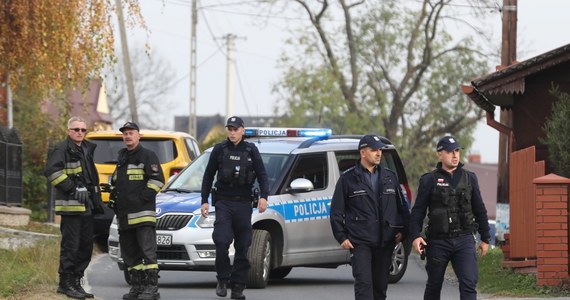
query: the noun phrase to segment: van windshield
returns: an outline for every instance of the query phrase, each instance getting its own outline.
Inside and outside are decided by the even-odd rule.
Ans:
[[[98,164],[116,164],[117,162],[119,150],[126,147],[121,139],[91,139],[88,141],[97,145],[94,155],[94,162]],[[164,139],[142,140],[140,142],[143,147],[153,151],[157,155],[160,162],[162,164],[172,161],[177,157],[177,152],[173,141],[169,139]]]

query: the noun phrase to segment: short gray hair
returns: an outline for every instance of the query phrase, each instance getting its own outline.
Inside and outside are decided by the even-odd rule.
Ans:
[[[71,124],[74,122],[82,122],[86,124],[86,121],[81,117],[77,116],[73,116],[68,120],[67,124],[67,128],[71,128]]]

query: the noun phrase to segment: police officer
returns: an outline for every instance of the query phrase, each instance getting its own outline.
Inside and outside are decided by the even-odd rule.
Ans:
[[[387,145],[376,135],[365,135],[359,142],[360,159],[355,166],[344,172],[338,180],[331,202],[330,219],[333,235],[340,244],[342,248],[350,250],[354,281],[355,300],[373,300],[386,299],[389,272],[394,246],[406,237],[409,218],[409,210],[402,193],[395,173],[381,164],[382,148]]]
[[[67,138],[61,142],[49,153],[44,174],[55,188],[55,213],[61,216],[60,228],[62,235],[60,248],[59,281],[57,292],[76,299],[93,298],[93,294],[85,292],[80,283],[86,269],[90,262],[93,248],[93,220],[92,215],[103,212],[99,186],[98,174],[93,161],[93,156],[96,145],[84,140],[87,131],[85,119],[74,116],[67,121]]]
[[[131,289],[122,299],[159,299],[160,295],[158,291],[158,274],[156,234],[156,195],[164,184],[164,176],[159,160],[154,152],[143,147],[140,143],[139,126],[133,122],[127,122],[120,128],[126,148],[120,149],[117,166],[112,178],[113,192],[113,199],[109,201],[114,208],[118,220],[121,255],[128,270],[131,278]]]
[[[411,213],[410,224],[410,233],[413,240],[413,248],[420,253],[424,251],[427,258],[426,267],[428,278],[424,294],[424,299],[428,300],[440,299],[440,294],[447,266],[450,260],[459,282],[460,298],[476,300],[477,296],[476,287],[478,275],[475,241],[473,233],[478,228],[482,241],[479,246],[482,256],[487,253],[490,236],[486,209],[481,196],[476,175],[468,170],[463,169],[463,165],[460,161],[460,144],[453,136],[445,136],[439,140],[436,147],[439,160],[435,170],[423,175],[420,180],[416,201]],[[427,241],[421,235],[421,231],[426,212],[429,208],[428,218]]]
[[[228,284],[231,288],[231,299],[246,299],[243,294],[250,265],[247,257],[247,253],[252,241],[252,228],[251,224],[252,206],[252,189],[256,176],[259,182],[260,190],[260,198],[258,204],[259,213],[263,213],[267,207],[268,185],[267,174],[257,147],[253,144],[242,140],[245,130],[243,120],[236,116],[228,118],[226,125],[227,135],[226,140],[214,146],[212,151],[204,174],[201,193],[202,199],[202,217],[208,217],[208,197],[212,188],[214,177],[217,173],[215,188],[212,201],[216,208],[216,220],[214,225],[213,238],[216,248],[216,257],[215,264],[218,282],[215,293],[220,297],[226,297]],[[228,249],[233,240],[234,242],[235,254],[232,268],[230,262]]]

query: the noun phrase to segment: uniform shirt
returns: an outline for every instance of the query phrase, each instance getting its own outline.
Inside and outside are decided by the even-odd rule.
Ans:
[[[462,172],[467,172],[472,189],[472,194],[471,201],[472,211],[475,217],[475,221],[478,225],[478,230],[483,241],[489,241],[490,237],[487,213],[480,191],[476,175],[472,172],[463,169],[462,162],[452,174],[442,169],[441,161],[436,167],[437,172],[441,173],[454,189],[460,181]],[[417,195],[410,219],[410,233],[412,240],[421,236],[423,222],[435,187],[433,174],[431,172],[423,175],[420,179]]]

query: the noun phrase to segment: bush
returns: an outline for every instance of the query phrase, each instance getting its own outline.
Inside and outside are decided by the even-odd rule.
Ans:
[[[560,92],[558,86],[552,88],[550,92],[559,99],[555,103],[554,101],[552,108],[552,115],[545,123],[543,129],[546,134],[546,138],[542,138],[539,140],[548,147],[550,162],[557,174],[565,177],[570,178],[570,150],[570,126],[570,103],[570,95],[566,93]]]

